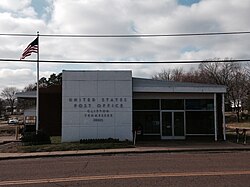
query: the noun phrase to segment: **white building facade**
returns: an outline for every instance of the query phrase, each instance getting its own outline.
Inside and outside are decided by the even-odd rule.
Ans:
[[[132,77],[132,71],[70,71],[66,70],[62,72],[62,85],[58,85],[51,87],[40,89],[39,94],[39,129],[43,129],[51,135],[62,137],[62,142],[67,142],[78,141],[82,139],[106,139],[110,138],[122,140],[128,140],[132,141],[135,131],[139,132],[137,138],[144,140],[185,139],[192,137],[204,137],[208,136],[216,140],[226,140],[225,126],[224,103],[224,95],[226,92],[226,87],[221,85],[215,85],[180,82],[136,78]],[[35,99],[36,95],[34,92],[17,93],[18,98]]]
[[[74,141],[78,141],[81,139],[104,139],[111,138],[123,140],[132,140],[132,71],[63,71],[62,80],[62,142]]]
[[[189,136],[212,136],[216,141],[219,135],[223,134],[225,140],[224,100],[224,94],[227,90],[224,86],[166,81],[136,78],[132,78],[132,71],[63,71],[62,80],[62,142],[78,141],[81,139],[103,139],[112,138],[122,140],[133,140],[133,130],[140,129],[144,138],[171,139],[185,139]]]

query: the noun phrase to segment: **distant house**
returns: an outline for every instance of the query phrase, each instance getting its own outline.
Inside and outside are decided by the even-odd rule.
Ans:
[[[62,96],[61,86],[56,85],[46,88],[40,88],[39,91],[39,129],[42,129],[49,133],[50,135],[55,136],[60,136],[61,134],[61,112]],[[27,99],[36,99],[36,91],[30,91],[28,92],[20,92],[16,94],[17,99],[18,98]],[[36,109],[37,108],[34,107],[24,110],[24,116],[31,116],[36,115]]]
[[[142,139],[156,139],[160,140],[167,139],[186,139],[192,137],[201,137],[206,136],[213,137],[214,140],[225,138],[224,93],[226,93],[226,87],[217,85],[202,84],[154,80],[150,79],[134,78],[131,71],[63,71],[62,76],[62,85],[40,89],[39,96],[39,128],[44,129],[52,135],[62,135],[62,142],[78,141],[82,139],[116,138],[122,140],[132,140],[135,130]],[[17,97],[25,98],[26,93],[18,93]],[[31,98],[36,98],[35,92]]]
[[[24,116],[36,116],[36,107],[35,106],[24,110]]]

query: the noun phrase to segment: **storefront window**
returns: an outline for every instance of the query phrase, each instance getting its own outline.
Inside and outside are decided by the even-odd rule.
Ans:
[[[143,134],[160,134],[160,112],[152,111],[134,111],[133,114],[133,121],[134,129],[141,129]]]
[[[214,134],[214,112],[210,111],[187,111],[186,114],[186,133],[189,134]]]
[[[186,102],[186,110],[211,110],[215,109],[212,107],[214,107],[214,103],[213,99],[187,99]]]
[[[158,110],[160,109],[159,104],[159,99],[134,99],[133,102],[133,110]]]
[[[164,110],[184,110],[184,100],[182,99],[162,99],[161,102],[161,109]]]

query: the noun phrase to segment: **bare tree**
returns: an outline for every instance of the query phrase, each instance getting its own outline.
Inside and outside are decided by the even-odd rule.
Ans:
[[[249,87],[249,80],[247,76],[246,75],[246,71],[245,73],[244,69],[240,68],[241,69],[236,69],[233,73],[234,78],[232,80],[231,85],[231,89],[229,93],[228,91],[229,100],[230,98],[236,108],[236,110],[238,121],[239,123],[240,115],[240,109],[244,109],[244,108],[248,101]]]
[[[183,81],[183,78],[184,72],[182,68],[176,68],[172,70],[172,79],[175,81]]]
[[[197,70],[193,68],[188,72],[187,71],[184,75],[183,73],[182,82],[187,82],[200,83],[204,83],[204,79],[203,81],[201,74],[200,75],[200,71]]]
[[[242,108],[242,104],[247,102],[249,89],[249,80],[247,71],[241,66],[241,64],[234,62],[230,62],[230,59],[225,59],[225,62],[221,63],[215,62],[207,62],[205,61],[199,65],[199,69],[202,76],[203,82],[227,86],[227,90],[226,99],[227,99],[229,103],[233,102],[237,116],[238,122],[240,119],[240,111]],[[217,60],[219,59],[214,59]]]
[[[172,80],[184,82],[205,83],[212,84],[225,85],[227,88],[227,95],[226,93],[225,98],[229,103],[233,102],[237,113],[238,121],[240,120],[240,111],[245,104],[250,109],[250,95],[250,62],[245,68],[239,63],[234,62],[230,62],[231,58],[225,58],[224,61],[226,62],[217,63],[219,62],[211,62],[212,60],[216,61],[221,59],[215,58],[213,60],[209,59],[209,62],[205,61],[199,64],[199,66],[197,70],[192,69],[191,71],[185,72],[181,69],[172,69],[163,70],[159,73],[153,76],[153,79],[168,80]]]
[[[0,115],[1,117],[4,105],[4,100],[0,98]]]
[[[159,73],[158,73],[152,77],[153,79],[160,80],[166,80],[170,81],[168,80],[175,81],[182,81],[182,80],[184,73],[183,69],[181,68],[177,68],[173,69],[164,69]]]
[[[163,69],[161,72],[154,75],[153,76],[152,78],[158,80],[172,80],[171,71],[171,69],[165,70],[167,69]]]
[[[226,58],[224,63],[212,62],[207,62],[205,61],[199,65],[199,70],[202,77],[201,76],[203,82],[229,86],[230,83],[233,78],[233,73],[236,69],[240,69],[241,68],[239,64],[237,63],[228,62],[229,59]],[[217,58],[213,59],[216,60],[220,60]]]
[[[250,76],[250,62],[248,62],[245,67],[245,70],[247,71],[249,78]]]
[[[5,99],[6,99],[7,102],[11,108],[11,114],[13,114],[14,106],[16,99],[15,95],[18,91],[18,89],[14,87],[7,87],[3,89],[1,93],[1,96]]]
[[[247,74],[249,86],[248,84],[248,98],[246,103],[246,107],[249,112],[250,110],[250,62],[248,62],[245,67],[245,70]]]

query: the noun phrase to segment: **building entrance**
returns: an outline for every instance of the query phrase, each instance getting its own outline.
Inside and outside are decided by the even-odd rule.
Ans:
[[[165,111],[161,113],[162,118],[161,123],[161,139],[185,139],[185,123],[184,112],[176,111]]]

